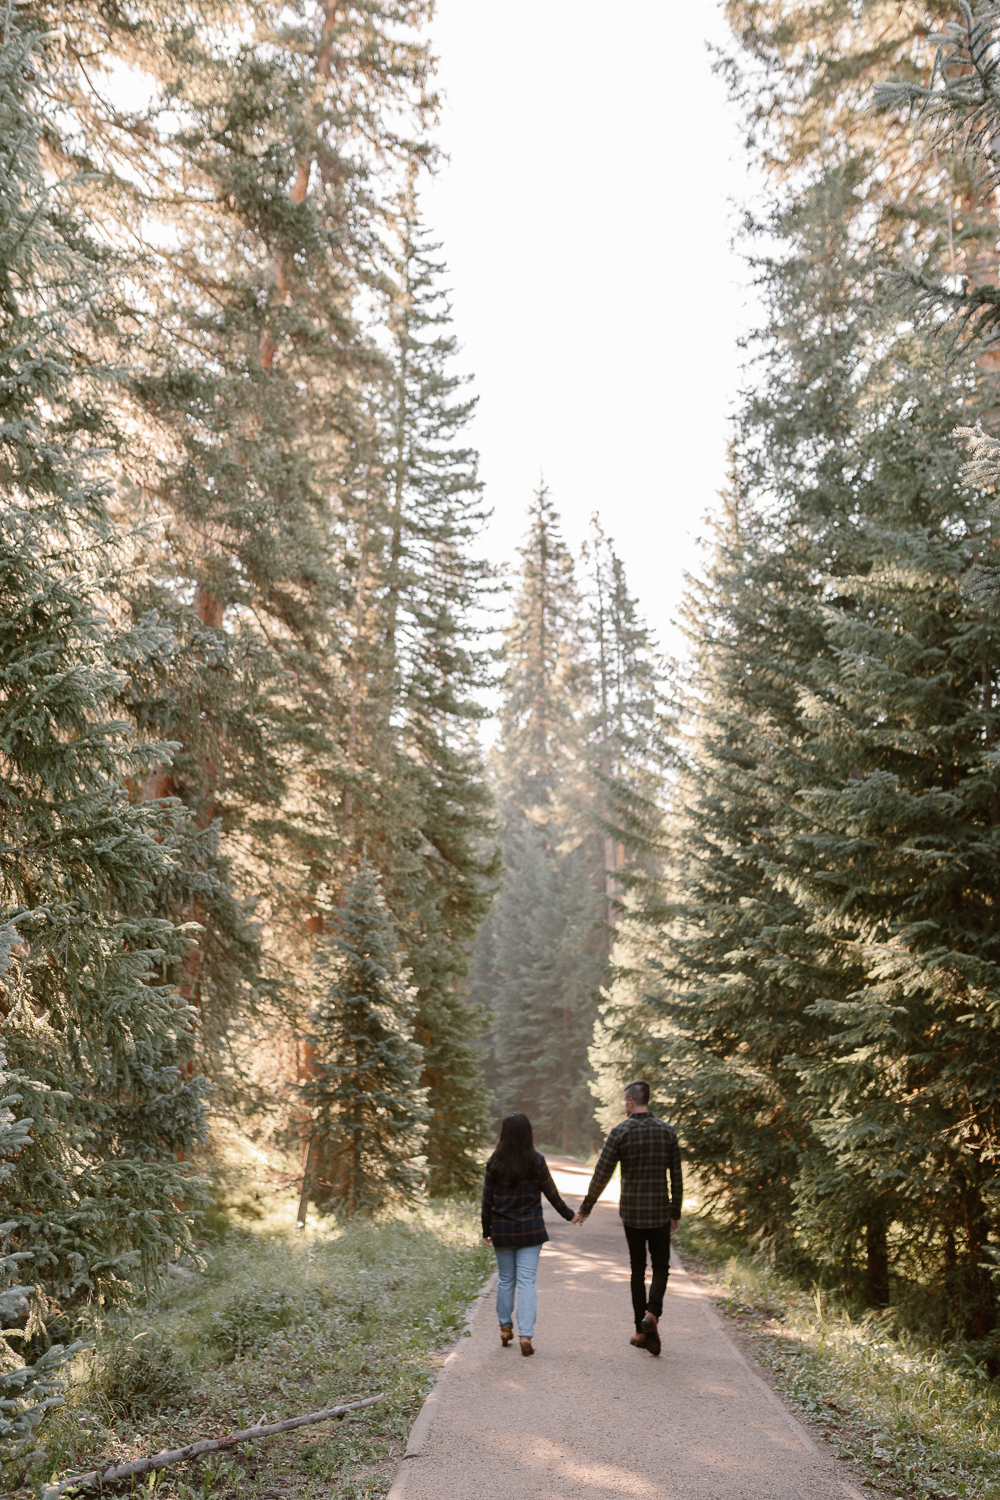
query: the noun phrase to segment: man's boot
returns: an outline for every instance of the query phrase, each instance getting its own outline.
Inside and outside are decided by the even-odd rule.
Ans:
[[[645,1340],[644,1347],[654,1356],[658,1356],[661,1351],[661,1342],[658,1330],[658,1320],[656,1316],[647,1310],[642,1323],[642,1330]]]

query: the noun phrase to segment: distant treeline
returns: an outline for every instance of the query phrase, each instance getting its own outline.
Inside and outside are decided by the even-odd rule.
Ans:
[[[627,892],[660,869],[663,787],[673,755],[664,666],[628,588],[622,563],[596,517],[577,565],[563,539],[551,496],[542,486],[531,505],[511,617],[505,629],[500,733],[489,764],[500,824],[503,881],[493,910],[481,929],[472,976],[472,993],[492,1018],[486,1074],[499,1113],[518,1108],[530,1115],[538,1142],[549,1149],[588,1154],[599,1141],[590,1053],[601,987],[610,981],[609,952]]]

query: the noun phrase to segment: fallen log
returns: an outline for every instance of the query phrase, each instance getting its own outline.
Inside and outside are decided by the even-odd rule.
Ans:
[[[372,1406],[386,1399],[387,1393],[270,1424],[262,1425],[214,1439],[201,1440],[175,1450],[163,1450],[157,1454],[111,1467],[104,1471],[94,1470],[44,1487],[42,1500],[55,1500],[70,1488],[101,1488],[105,1485],[165,1468],[180,1461],[199,1457],[211,1452],[229,1450],[237,1445],[326,1420],[340,1418],[351,1412]]]

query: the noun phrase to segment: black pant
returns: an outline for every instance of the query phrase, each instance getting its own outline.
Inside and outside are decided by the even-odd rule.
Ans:
[[[637,1332],[641,1329],[642,1320],[647,1309],[658,1318],[662,1315],[663,1299],[668,1279],[671,1229],[669,1223],[651,1228],[641,1228],[624,1225],[630,1255],[631,1271],[631,1292]],[[652,1278],[647,1302],[645,1282],[647,1241],[652,1269]]]

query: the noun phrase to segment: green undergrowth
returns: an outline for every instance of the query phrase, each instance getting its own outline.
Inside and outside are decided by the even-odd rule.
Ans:
[[[716,1305],[748,1341],[758,1362],[771,1372],[775,1387],[831,1445],[839,1457],[856,1464],[875,1493],[915,1500],[1000,1500],[1000,1387],[957,1348],[943,1348],[899,1326],[894,1313],[861,1312],[840,1304],[827,1290],[806,1286],[748,1254],[734,1251],[732,1240],[704,1213],[687,1213],[678,1245],[691,1271],[704,1273],[716,1293]]]
[[[386,1402],[340,1421],[325,1422],[238,1449],[234,1455],[184,1463],[137,1482],[134,1489],[176,1500],[334,1496],[362,1500],[386,1494],[412,1421],[437,1370],[436,1352],[459,1334],[467,1308],[491,1267],[472,1204],[431,1204],[380,1222],[311,1225],[302,1235],[293,1228],[291,1202],[255,1228],[229,1231],[204,1253],[202,1268],[190,1262],[174,1267],[152,1306],[102,1322],[93,1348],[75,1361],[65,1406],[50,1415],[43,1430],[44,1459],[20,1479],[19,1495],[37,1495],[49,1480],[206,1438],[385,1392]]]

